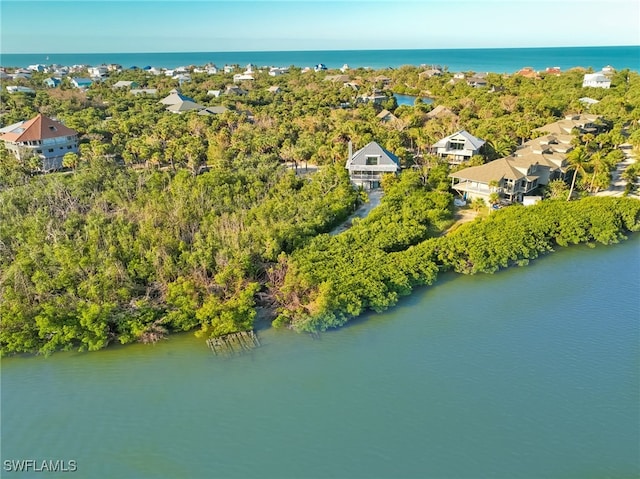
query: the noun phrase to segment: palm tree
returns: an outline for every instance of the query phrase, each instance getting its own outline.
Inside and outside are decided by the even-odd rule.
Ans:
[[[584,175],[585,171],[584,166],[588,163],[589,159],[589,154],[584,146],[578,146],[567,155],[567,159],[569,163],[568,169],[571,170],[571,168],[574,172],[569,192],[567,197],[567,201],[570,200],[574,189],[577,176],[579,172]]]

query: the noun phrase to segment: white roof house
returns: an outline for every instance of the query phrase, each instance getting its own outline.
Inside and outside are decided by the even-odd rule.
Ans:
[[[442,158],[447,158],[449,163],[454,164],[460,164],[465,161],[469,160],[473,156],[479,154],[479,150],[485,143],[485,141],[472,135],[465,130],[461,130],[444,138],[431,146],[434,153]]]
[[[375,142],[371,142],[355,153],[349,155],[346,165],[352,183],[357,186],[360,186],[366,189],[370,189],[379,187],[381,178],[384,173],[397,173],[400,169],[400,163],[397,156],[385,149]]]
[[[596,72],[598,73],[586,74],[585,73],[582,86],[585,87],[603,88],[607,89],[610,88],[611,80],[602,72]]]

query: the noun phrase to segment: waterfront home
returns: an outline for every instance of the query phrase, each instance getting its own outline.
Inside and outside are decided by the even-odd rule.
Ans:
[[[442,75],[442,71],[437,69],[431,69],[425,70],[418,74],[419,79],[426,79],[431,78],[435,76],[440,76]]]
[[[11,125],[2,129],[0,140],[4,142],[5,147],[20,161],[24,161],[30,158],[39,158],[39,166],[42,171],[49,171],[61,168],[64,155],[71,152],[78,153],[78,133],[59,122],[40,114],[33,119]]]
[[[380,90],[374,89],[371,94],[367,94],[359,95],[356,99],[356,103],[372,103],[377,105],[381,104],[390,98]]]
[[[351,182],[356,186],[366,189],[378,188],[383,174],[388,173],[397,173],[400,169],[400,163],[398,157],[385,149],[375,142],[371,142],[361,149],[352,154],[352,146],[350,141],[349,146],[349,157],[346,163],[346,168],[349,172]]]
[[[60,85],[61,83],[61,79],[59,78],[51,77],[46,79],[42,82],[49,88],[54,88]]]
[[[71,83],[75,88],[82,89],[86,89],[90,87],[92,83],[92,80],[88,78],[76,77],[75,77],[71,79]]]
[[[277,85],[272,85],[274,86],[270,86],[268,89],[269,92],[275,94],[279,93],[282,91],[280,87]]]
[[[323,64],[321,63],[314,66],[314,71],[319,72],[319,71],[323,71],[327,70],[327,67]]]
[[[120,80],[115,83],[112,87],[114,89],[126,88],[130,89],[134,89],[138,87],[139,85],[138,83],[134,81],[130,81]]]
[[[611,80],[602,72],[595,73],[588,73],[584,75],[582,87],[586,87],[599,88],[609,89],[611,84]]]
[[[432,153],[442,158],[447,159],[448,163],[454,165],[458,165],[469,160],[472,156],[480,154],[481,149],[485,143],[485,141],[474,136],[465,130],[461,130],[440,140],[431,147]]]
[[[340,71],[344,73],[345,72],[349,70],[350,68],[348,64],[343,64],[343,65],[340,69]]]
[[[536,163],[532,164],[525,160],[508,157],[495,160],[483,165],[466,168],[457,172],[448,175],[452,180],[452,188],[461,194],[465,200],[481,199],[488,203],[493,193],[504,199],[521,202],[524,196],[534,191],[538,187],[541,174],[548,177],[548,167]]]

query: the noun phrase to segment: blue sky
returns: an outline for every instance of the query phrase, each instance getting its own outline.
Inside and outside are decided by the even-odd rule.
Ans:
[[[640,2],[636,0],[354,0],[326,1],[298,0],[171,1],[155,0],[134,1],[116,0],[108,1],[0,0],[0,51],[4,53],[82,53],[115,52],[317,50],[365,49],[462,48],[627,45],[640,45]]]

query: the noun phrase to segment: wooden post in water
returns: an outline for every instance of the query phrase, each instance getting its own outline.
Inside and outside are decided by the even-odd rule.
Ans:
[[[260,346],[260,343],[257,336],[253,330],[249,331],[243,331],[229,334],[214,338],[207,339],[206,342],[209,347],[215,355],[227,356],[231,356],[248,351]]]

